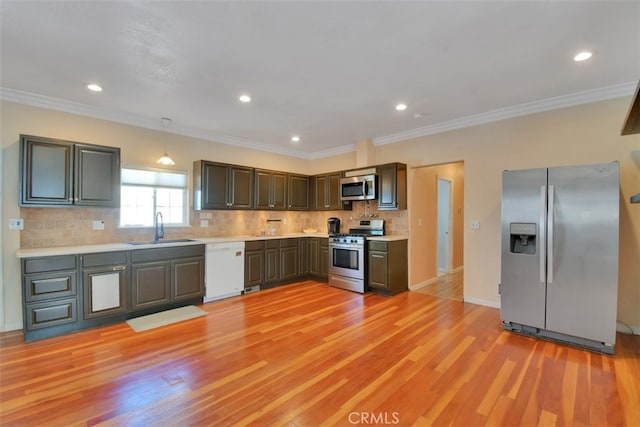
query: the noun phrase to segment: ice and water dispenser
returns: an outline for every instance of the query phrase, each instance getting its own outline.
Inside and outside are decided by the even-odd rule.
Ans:
[[[510,223],[510,253],[531,254],[536,254],[537,235],[536,230],[536,223]]]

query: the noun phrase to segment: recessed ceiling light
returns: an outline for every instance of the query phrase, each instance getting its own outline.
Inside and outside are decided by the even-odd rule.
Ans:
[[[296,143],[300,142],[301,139],[300,136],[295,135],[291,137],[291,141],[292,143]]]
[[[248,95],[244,94],[238,97],[239,100],[244,103],[248,103],[251,102],[251,97]]]
[[[592,56],[592,52],[588,51],[582,51],[574,56],[574,61],[578,62],[587,60],[591,58]]]
[[[90,90],[96,92],[100,92],[103,90],[102,87],[96,84],[88,84],[87,87]]]
[[[407,109],[407,105],[403,103],[400,103],[396,105],[395,108],[397,111],[403,111]]]

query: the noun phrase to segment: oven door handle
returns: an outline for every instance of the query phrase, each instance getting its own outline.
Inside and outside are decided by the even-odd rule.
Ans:
[[[353,250],[363,250],[364,248],[363,246],[351,245],[334,244],[330,244],[329,247],[332,248],[336,249]]]

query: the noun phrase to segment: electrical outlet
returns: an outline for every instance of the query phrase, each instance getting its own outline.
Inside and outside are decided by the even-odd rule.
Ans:
[[[480,229],[480,221],[478,220],[471,220],[470,224],[470,228],[476,230]]]
[[[207,228],[209,225],[209,221],[206,219],[201,219],[200,222],[200,227],[203,228]]]
[[[93,230],[103,230],[105,229],[105,225],[103,220],[94,220],[93,223]]]
[[[18,218],[20,219],[9,219],[9,229],[12,230],[23,230],[24,228],[24,223],[22,218]]]

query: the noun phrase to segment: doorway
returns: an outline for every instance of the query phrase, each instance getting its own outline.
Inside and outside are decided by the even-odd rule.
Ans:
[[[437,181],[437,260],[437,272],[438,276],[452,272],[451,248],[452,244],[452,202],[453,198],[452,191],[452,181],[438,176]]]
[[[463,300],[463,284],[464,200],[464,163],[460,161],[450,163],[416,167],[413,172],[410,200],[409,226],[411,267],[410,276],[410,289],[416,291],[443,298]]]

